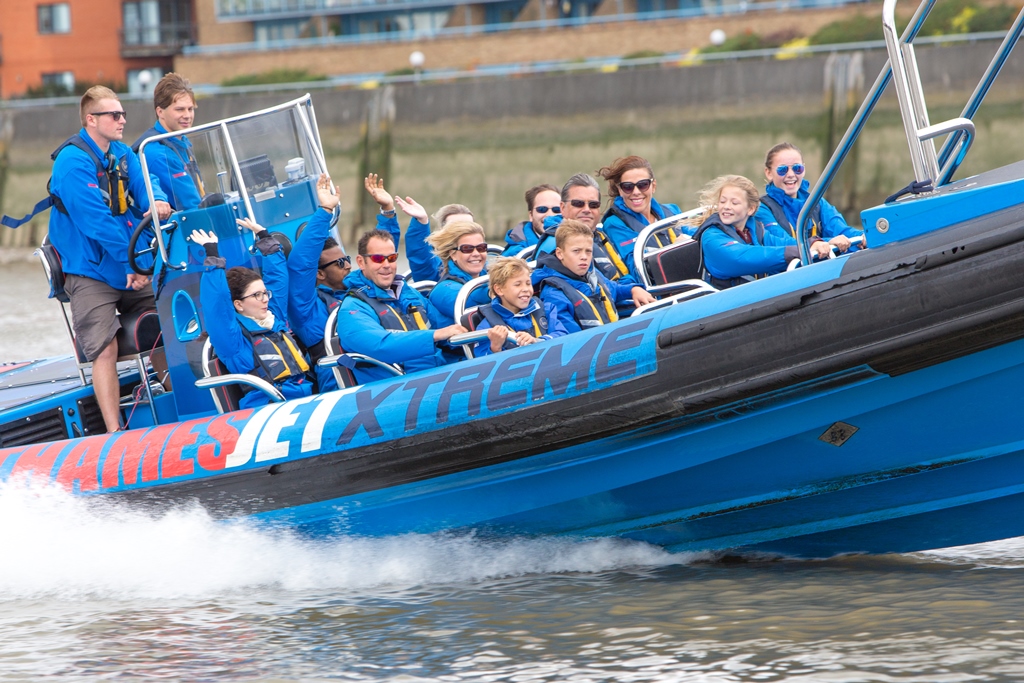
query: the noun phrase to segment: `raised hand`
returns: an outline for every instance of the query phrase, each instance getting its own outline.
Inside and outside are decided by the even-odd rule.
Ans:
[[[410,197],[403,198],[399,196],[395,198],[395,202],[402,211],[412,218],[421,223],[428,223],[429,219],[426,210],[418,203]]]
[[[236,223],[239,227],[243,227],[251,231],[255,234],[257,234],[265,229],[249,217],[236,219]]]
[[[384,180],[373,173],[369,173],[364,180],[364,186],[367,191],[380,206],[383,211],[394,211],[395,204],[391,194],[387,192],[384,186]]]
[[[197,229],[192,232],[190,236],[191,241],[196,244],[202,246],[208,243],[218,243],[218,237],[214,232]]]
[[[327,174],[322,173],[319,178],[316,186],[319,205],[327,210],[332,211],[338,206],[340,200],[332,183],[330,178]]]

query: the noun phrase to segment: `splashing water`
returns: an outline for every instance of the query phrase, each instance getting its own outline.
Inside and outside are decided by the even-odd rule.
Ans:
[[[611,539],[580,541],[565,539],[537,539],[485,540],[473,536],[407,535],[379,538],[348,537],[314,540],[284,530],[263,528],[251,524],[214,522],[200,506],[179,508],[154,516],[102,500],[76,497],[56,488],[7,483],[0,488],[0,599],[46,596],[105,598],[145,598],[204,597],[263,586],[295,590],[320,589],[360,590],[472,581],[538,573],[599,572],[630,567],[656,567],[689,562],[698,556],[671,554],[650,545]]]

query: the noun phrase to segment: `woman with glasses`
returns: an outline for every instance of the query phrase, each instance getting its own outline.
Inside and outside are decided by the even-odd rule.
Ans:
[[[225,271],[225,260],[219,256],[216,233],[194,230],[189,239],[204,248],[206,255],[200,287],[200,298],[206,330],[217,356],[230,372],[255,375],[274,384],[288,400],[308,396],[313,392],[313,384],[306,375],[311,366],[288,329],[285,307],[288,297],[288,271],[280,243],[263,228],[249,218],[236,220],[239,226],[249,229],[256,235],[255,246],[263,256],[264,274],[248,268],[234,267]],[[248,391],[240,401],[240,408],[253,408],[269,403],[269,397],[261,391]]]
[[[610,165],[599,169],[598,174],[608,182],[610,196],[614,201],[604,216],[602,230],[608,236],[610,245],[616,250],[622,263],[637,282],[643,282],[635,271],[633,248],[638,234],[650,224],[681,212],[678,205],[658,202],[654,197],[657,185],[651,165],[645,158],[633,155],[617,159]]]
[[[447,224],[442,228],[427,237],[427,241],[442,264],[440,278],[428,297],[430,302],[444,319],[446,325],[455,324],[455,305],[460,289],[469,281],[486,273],[487,255],[487,243],[482,226],[474,222],[456,221]],[[486,287],[478,287],[467,300],[467,307],[488,304],[490,300]]]
[[[781,231],[796,239],[795,227],[799,215],[809,196],[809,182],[804,178],[805,168],[801,151],[791,143],[783,142],[770,149],[767,154],[765,164],[766,194],[761,197],[761,205],[756,216],[768,229]],[[864,236],[863,231],[848,224],[838,210],[822,198],[810,213],[810,237],[823,239],[843,253],[851,248],[851,238]]]

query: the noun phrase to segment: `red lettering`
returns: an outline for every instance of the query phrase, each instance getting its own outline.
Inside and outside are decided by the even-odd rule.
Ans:
[[[255,412],[251,409],[218,416],[207,424],[206,434],[214,439],[216,443],[204,443],[199,446],[197,452],[197,460],[201,468],[208,471],[216,471],[224,469],[227,454],[233,452],[241,431],[234,425],[248,419]]]
[[[161,478],[170,478],[192,474],[194,470],[194,461],[190,458],[181,458],[184,447],[195,443],[197,436],[193,431],[196,425],[187,423],[179,426],[171,435],[163,451],[161,461]]]
[[[112,488],[118,486],[123,478],[124,486],[138,483],[141,470],[142,481],[153,481],[159,478],[159,463],[164,444],[176,425],[171,424],[154,427],[147,431],[136,430],[119,433],[111,445],[103,465],[102,484],[104,488]]]
[[[99,459],[108,438],[106,435],[98,435],[83,439],[76,443],[61,465],[56,478],[57,482],[68,489],[73,490],[76,480],[79,485],[79,491],[84,492],[99,489]]]
[[[55,462],[65,443],[60,442],[53,444],[42,444],[34,445],[22,452],[12,469],[11,474],[12,479],[21,476],[28,478],[50,479]]]

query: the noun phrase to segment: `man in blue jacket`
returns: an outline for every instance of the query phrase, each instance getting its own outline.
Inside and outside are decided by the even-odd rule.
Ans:
[[[184,136],[163,139],[159,142],[147,144],[143,151],[149,172],[158,178],[161,186],[168,195],[169,204],[178,211],[197,208],[205,192],[198,165],[191,142]],[[188,129],[193,125],[196,106],[194,95],[189,81],[180,75],[172,72],[164,76],[154,88],[154,105],[157,118],[156,123],[133,143],[132,148],[138,154],[142,142],[148,138],[156,135]]]
[[[505,236],[506,246],[501,256],[515,256],[525,249],[538,243],[545,233],[544,226],[545,219],[561,213],[561,201],[558,188],[550,184],[542,184],[533,187],[526,191],[525,200],[527,205],[529,220],[524,221],[508,230]]]
[[[436,344],[467,330],[458,323],[435,329],[441,319],[436,310],[415,288],[405,285],[404,279],[396,273],[397,254],[392,236],[386,231],[375,229],[365,233],[359,240],[356,262],[359,269],[344,279],[348,290],[338,315],[338,332],[344,351],[365,354],[383,362],[397,364],[409,372],[441,366],[446,362]],[[361,383],[388,376],[382,370],[357,371],[357,378]]]
[[[155,205],[150,207],[140,164],[137,155],[122,142],[125,113],[115,93],[104,86],[93,86],[82,96],[80,107],[81,131],[58,149],[53,167],[50,189],[55,201],[49,220],[49,238],[60,255],[66,279],[65,289],[70,298],[75,336],[86,359],[93,363],[92,377],[96,399],[108,431],[120,429],[119,402],[119,381],[116,368],[118,350],[115,336],[120,326],[117,314],[156,308],[149,277],[134,273],[128,264],[128,242],[137,220],[135,212],[129,210],[129,199],[140,214],[154,210],[161,221],[169,216],[171,209],[157,179],[152,179]]]

